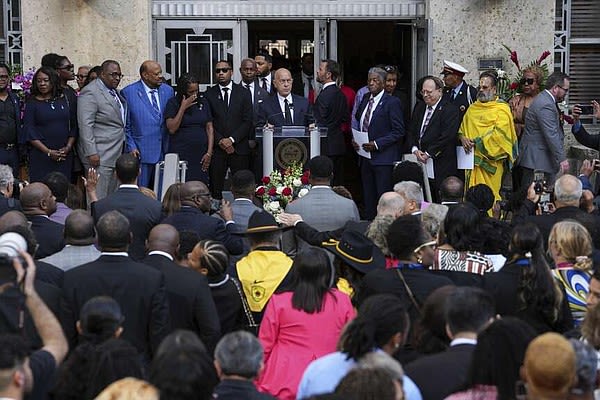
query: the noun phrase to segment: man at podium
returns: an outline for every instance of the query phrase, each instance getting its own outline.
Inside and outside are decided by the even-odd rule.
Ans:
[[[312,111],[308,101],[306,98],[291,93],[293,80],[290,71],[284,68],[280,68],[275,72],[274,79],[274,84],[276,91],[276,95],[268,97],[265,101],[261,103],[258,113],[257,126],[261,127],[268,125],[275,127],[288,126],[308,126],[312,122]]]

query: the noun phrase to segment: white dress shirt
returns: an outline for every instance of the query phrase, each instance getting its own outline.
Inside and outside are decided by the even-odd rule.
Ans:
[[[287,97],[283,97],[277,93],[277,97],[280,105],[280,109],[282,110],[282,116],[283,114],[285,120],[285,105],[284,100],[288,99],[287,100],[289,105],[291,117],[292,119],[292,123],[294,123],[294,112],[293,105],[292,96],[290,93]]]

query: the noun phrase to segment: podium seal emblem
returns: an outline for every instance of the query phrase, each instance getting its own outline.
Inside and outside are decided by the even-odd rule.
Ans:
[[[287,138],[278,143],[275,149],[275,161],[280,168],[287,168],[291,163],[296,162],[306,163],[308,156],[308,151],[305,144],[300,140],[293,138]]]

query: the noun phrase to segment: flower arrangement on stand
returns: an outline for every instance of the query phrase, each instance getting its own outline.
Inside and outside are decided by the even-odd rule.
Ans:
[[[516,94],[522,92],[524,82],[522,81],[523,77],[523,70],[532,67],[536,67],[540,69],[542,76],[542,82],[540,82],[540,86],[542,89],[549,74],[548,64],[543,61],[551,54],[548,50],[543,51],[541,55],[537,59],[530,62],[529,64],[522,68],[519,61],[517,52],[511,49],[507,46],[503,44],[502,46],[510,53],[510,59],[517,68],[517,75],[511,80],[505,75],[504,81],[503,83],[499,73],[500,83],[498,87],[498,94],[502,99],[507,101]]]
[[[262,185],[257,188],[255,194],[263,200],[263,208],[277,218],[278,215],[283,212],[288,203],[305,195],[310,190],[309,181],[310,171],[303,171],[302,163],[295,162],[291,164],[285,169],[272,171],[271,174],[262,178]]]
[[[18,95],[22,102],[24,102],[30,94],[31,90],[33,77],[35,73],[35,68],[31,68],[24,72],[21,66],[17,64],[11,66],[11,70],[10,73],[12,82],[11,89]]]

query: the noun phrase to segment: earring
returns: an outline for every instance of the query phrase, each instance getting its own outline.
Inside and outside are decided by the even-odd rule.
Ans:
[[[421,255],[418,255],[417,257],[417,261],[420,265],[421,264],[423,263],[423,259]]]

